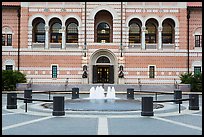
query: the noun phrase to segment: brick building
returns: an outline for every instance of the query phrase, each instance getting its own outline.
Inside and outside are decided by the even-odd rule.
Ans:
[[[8,69],[19,70],[25,74],[28,80],[32,78],[34,83],[38,84],[55,83],[64,83],[68,77],[70,84],[93,84],[98,83],[121,84],[138,84],[139,81],[145,84],[174,84],[175,80],[179,81],[179,75],[186,72],[191,72],[195,73],[202,70],[202,2],[2,2],[2,70]]]

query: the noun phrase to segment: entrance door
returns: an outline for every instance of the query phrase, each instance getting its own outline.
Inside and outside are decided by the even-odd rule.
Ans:
[[[105,66],[101,65],[101,66],[96,65],[94,66],[93,67],[93,83],[114,83],[114,73],[113,66],[109,66],[103,65]]]
[[[110,71],[109,67],[101,66],[97,68],[98,78],[97,79],[97,83],[109,83],[109,75]]]

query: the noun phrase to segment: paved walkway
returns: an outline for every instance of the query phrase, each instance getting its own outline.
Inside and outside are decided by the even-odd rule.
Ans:
[[[25,112],[25,105],[22,100],[18,100],[18,109],[6,109],[6,102],[7,98],[6,94],[2,94],[2,134],[5,135],[202,135],[202,95],[199,96],[199,110],[188,110],[189,101],[184,101],[181,105],[181,113],[178,113],[178,105],[171,102],[161,103],[165,107],[158,109],[154,110],[154,116],[141,116],[141,111],[112,112],[79,111],[66,111],[65,116],[52,116],[52,109],[47,109],[42,107],[43,102],[34,101],[28,104],[28,112]],[[44,99],[48,99],[48,94],[33,94],[32,98]],[[158,95],[156,100],[173,99],[173,95]],[[141,99],[142,96],[153,96],[155,100],[154,95],[147,95],[135,95],[135,99]],[[116,94],[116,97],[122,98],[126,98],[126,94]],[[71,94],[62,94],[67,99],[71,99]],[[80,94],[80,98],[84,98],[88,97],[88,94]],[[183,95],[182,98],[188,98],[188,95]],[[23,97],[23,94],[18,94],[18,97]],[[52,94],[51,97],[56,96],[60,94]]]

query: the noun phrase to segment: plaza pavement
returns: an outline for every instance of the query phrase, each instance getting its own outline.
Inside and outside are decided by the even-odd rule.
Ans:
[[[28,112],[25,112],[25,105],[22,100],[18,100],[18,109],[6,109],[7,98],[6,94],[2,94],[2,135],[202,135],[202,95],[199,96],[199,110],[188,110],[189,101],[184,101],[181,105],[181,113],[178,113],[178,104],[174,104],[173,102],[160,103],[165,107],[158,109],[154,109],[154,116],[141,116],[141,111],[112,112],[98,112],[70,111],[66,111],[64,116],[52,116],[52,110],[44,108],[40,105],[44,103],[42,102],[34,101],[28,104]],[[157,96],[157,100],[173,99],[173,95],[166,95],[162,94]],[[33,94],[32,98],[44,99],[48,99],[48,94]],[[65,96],[65,99],[71,99],[71,94],[52,94],[51,97],[61,95]],[[155,100],[154,95],[150,95],[135,95],[135,99],[141,99],[142,96],[153,96]],[[122,98],[126,99],[126,94],[116,94],[116,97]],[[80,94],[80,98],[84,98],[88,97],[88,94]],[[182,98],[188,98],[188,95],[182,95]],[[18,97],[23,97],[23,94],[18,94]]]

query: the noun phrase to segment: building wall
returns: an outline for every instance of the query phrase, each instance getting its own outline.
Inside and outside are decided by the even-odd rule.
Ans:
[[[8,8],[2,8],[2,30],[3,32],[5,27],[9,27],[12,31],[13,35],[14,33],[12,40],[13,38],[13,43],[12,47],[15,48],[19,47],[18,46],[18,18],[17,14],[18,14],[17,8],[12,8],[6,7]]]
[[[167,3],[159,2],[123,2],[122,35],[122,58],[121,54],[120,44],[121,40],[121,2],[87,2],[87,19],[86,24],[87,49],[84,51],[85,25],[85,2],[61,2],[57,3],[47,2],[21,2],[21,31],[20,44],[21,48],[20,53],[20,70],[27,75],[28,79],[33,78],[34,83],[64,83],[68,77],[71,84],[92,83],[92,68],[95,60],[93,60],[103,53],[114,60],[114,78],[115,84],[137,84],[140,77],[142,84],[161,84],[173,84],[175,80],[179,81],[179,75],[187,71],[187,7],[185,2],[165,2]],[[75,18],[78,22],[79,26],[78,27],[78,43],[77,47],[65,47],[66,42],[62,42],[61,48],[50,48],[50,42],[46,43],[44,48],[34,48],[34,44],[32,38],[32,22],[36,17],[41,17],[45,22],[46,29],[49,30],[49,22],[52,18],[56,17],[60,19],[62,23],[62,27],[66,27],[65,22],[70,18]],[[145,29],[145,24],[148,19],[153,18],[158,22],[158,31],[162,30],[162,23],[165,19],[170,18],[175,22],[175,42],[170,49],[165,49],[157,42],[156,49],[145,49],[145,43],[141,43],[139,48],[129,45],[129,30],[128,25],[130,20],[135,18],[141,19],[142,25],[142,29]],[[96,32],[94,28],[94,19],[96,14],[102,10],[106,10],[112,15],[113,23],[113,43],[94,43],[94,32]],[[2,58],[2,68],[4,69],[7,62],[14,60],[14,67],[17,63],[17,14],[15,10],[9,9],[3,9],[2,12],[3,13],[2,26],[8,25],[13,29],[14,35],[12,48],[3,47]],[[193,65],[201,63],[202,65],[202,50],[194,48],[194,40],[193,33],[195,29],[202,26],[202,11],[195,10],[191,13],[190,26],[190,71],[193,71]],[[54,64],[58,65],[58,78],[53,79],[51,73],[52,75],[51,66]],[[88,66],[88,78],[85,82],[82,78],[83,68],[84,64]],[[151,65],[155,66],[155,79],[149,79],[149,66]],[[121,65],[124,67],[124,79],[122,83],[118,78],[118,72]],[[101,20],[105,19],[107,17],[100,16]],[[12,15],[12,24],[10,21]],[[86,56],[83,55],[86,51]],[[65,28],[61,31],[64,32]]]
[[[18,7],[14,7],[6,6],[3,8],[2,9],[2,34],[12,34],[12,46],[2,46],[2,69],[5,69],[5,65],[13,65],[13,67],[16,71],[17,70],[17,66],[18,62],[17,57],[18,39]]]
[[[193,72],[194,65],[195,66],[200,66],[202,71],[202,47],[195,47],[195,35],[202,35],[202,8],[190,8],[190,12],[189,27],[189,41],[190,57],[190,61],[189,66]]]

